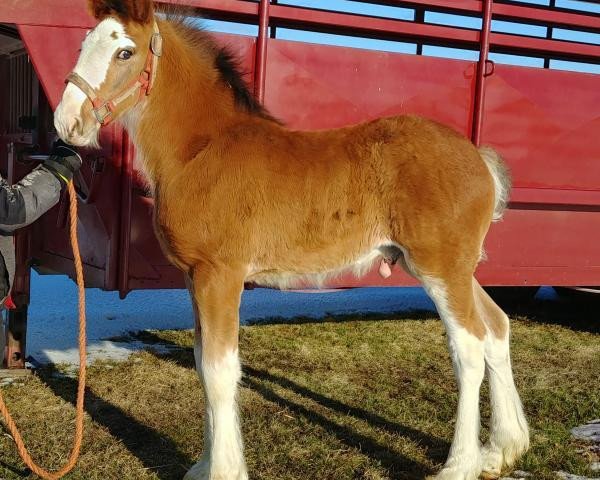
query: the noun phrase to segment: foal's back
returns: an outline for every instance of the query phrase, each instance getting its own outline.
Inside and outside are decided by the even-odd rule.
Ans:
[[[376,120],[345,128],[312,132],[292,131],[279,124],[262,118],[248,117],[231,125],[209,143],[183,171],[181,177],[186,186],[175,190],[188,197],[178,218],[170,210],[164,220],[188,229],[200,228],[172,238],[195,238],[199,255],[205,255],[204,249],[228,258],[234,256],[259,271],[308,273],[318,271],[339,269],[357,262],[381,245],[394,243],[408,247],[454,235],[459,221],[458,230],[471,234],[478,243],[489,227],[489,220],[485,223],[485,231],[465,232],[479,224],[473,217],[491,217],[494,200],[492,179],[476,148],[465,138],[443,125],[415,116],[400,116]],[[201,210],[192,214],[196,205]]]

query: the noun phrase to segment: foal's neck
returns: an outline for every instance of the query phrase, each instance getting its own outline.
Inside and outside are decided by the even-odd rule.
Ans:
[[[232,93],[220,79],[219,73],[215,67],[213,53],[196,48],[192,43],[183,38],[175,26],[169,22],[164,21],[159,23],[164,45],[163,52],[159,62],[155,85],[149,97],[130,112],[123,122],[131,134],[151,184],[155,189],[166,183],[180,172],[185,164],[198,155],[210,142],[212,137],[236,120],[236,111]]]

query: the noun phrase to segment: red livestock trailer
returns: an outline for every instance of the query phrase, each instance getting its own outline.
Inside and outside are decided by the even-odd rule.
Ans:
[[[600,75],[553,69],[557,62],[600,63],[600,46],[586,41],[564,40],[581,34],[600,35],[600,15],[561,7],[551,0],[542,5],[500,0],[384,0],[331,2],[395,7],[403,14],[397,18],[324,10],[330,2],[249,0],[165,0],[160,3],[187,4],[195,13],[210,18],[256,26],[257,36],[217,34],[238,53],[256,95],[273,114],[297,129],[319,129],[346,125],[388,115],[414,112],[446,123],[479,143],[494,146],[510,165],[514,183],[510,206],[503,221],[494,225],[485,244],[489,259],[479,267],[477,277],[483,285],[524,286],[550,285],[575,286],[600,285],[600,90]],[[53,135],[52,113],[62,94],[64,78],[75,63],[82,38],[95,21],[87,14],[84,0],[17,0],[0,3],[0,170],[13,183],[35,165],[35,154],[47,153]],[[84,166],[76,184],[80,196],[79,227],[87,286],[119,291],[122,298],[133,289],[184,288],[181,274],[163,257],[151,226],[152,201],[139,174],[135,154],[126,132],[116,124],[102,131],[101,150],[84,152]],[[19,268],[14,290],[17,309],[10,313],[7,367],[23,368],[30,265],[41,273],[74,274],[67,230],[67,199],[17,238]],[[342,39],[359,38],[387,40],[406,46],[407,54],[284,40],[281,31],[333,33]],[[349,275],[330,286],[411,285],[414,281],[398,270],[386,280],[374,272],[359,281]],[[491,62],[489,53],[538,60],[540,69]],[[454,51],[471,52],[473,60],[444,58],[425,54]],[[462,21],[443,21],[454,16],[477,25],[467,29]],[[322,5],[319,10],[301,5]]]

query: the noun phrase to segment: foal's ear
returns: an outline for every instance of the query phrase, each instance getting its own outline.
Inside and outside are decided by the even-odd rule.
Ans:
[[[152,0],[88,0],[88,4],[90,12],[98,21],[108,16],[115,15],[125,22],[130,21],[143,24],[149,23],[152,20],[154,11]]]

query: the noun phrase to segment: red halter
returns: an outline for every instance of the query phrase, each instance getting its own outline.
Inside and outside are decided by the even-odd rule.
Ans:
[[[156,22],[154,22],[153,33],[151,37],[150,46],[144,68],[137,78],[135,78],[123,92],[112,99],[106,100],[101,99],[97,94],[95,89],[82,77],[73,70],[67,77],[65,83],[72,83],[76,86],[88,97],[92,104],[95,117],[102,126],[106,126],[114,120],[113,115],[118,105],[137,93],[138,97],[135,101],[134,105],[138,103],[143,97],[149,95],[154,83],[156,75],[158,60],[162,54],[162,37],[158,29]]]

